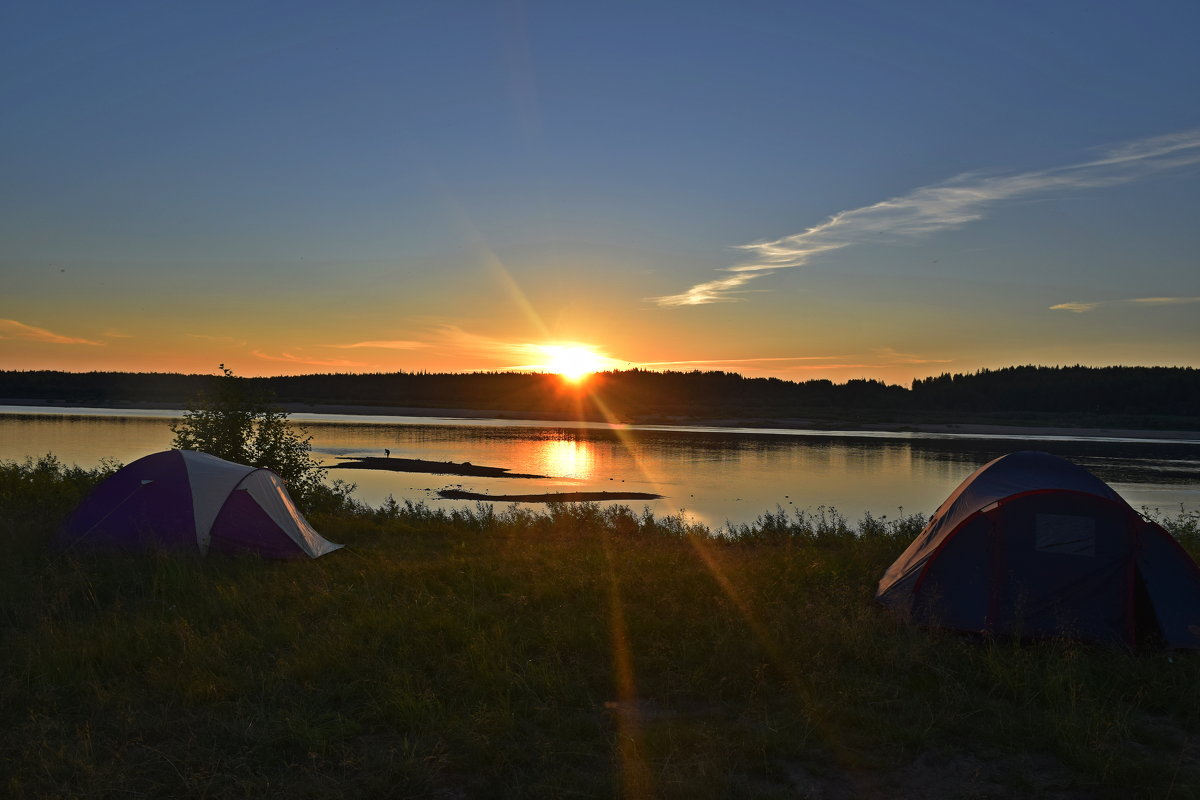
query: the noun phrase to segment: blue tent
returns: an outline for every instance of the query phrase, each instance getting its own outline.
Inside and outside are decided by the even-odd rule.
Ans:
[[[952,493],[909,547],[884,574],[875,598],[895,613],[915,623],[958,630],[1033,637],[1066,636],[1087,641],[1136,645],[1153,640],[1178,648],[1200,648],[1200,569],[1169,533],[1156,524],[1145,520],[1103,481],[1077,465],[1047,453],[1026,451],[1000,457],[979,468]]]

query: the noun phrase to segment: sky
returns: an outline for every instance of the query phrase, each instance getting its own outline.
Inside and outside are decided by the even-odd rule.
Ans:
[[[238,374],[543,369],[582,347],[603,367],[729,371],[794,380],[870,378],[905,384],[917,377],[1023,364],[1200,366],[1200,9],[1196,2],[862,2],[305,2],[70,2],[9,0],[0,7],[0,368],[212,372],[224,363]]]

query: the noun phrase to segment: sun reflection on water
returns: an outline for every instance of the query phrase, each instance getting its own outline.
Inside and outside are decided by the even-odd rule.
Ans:
[[[559,439],[530,443],[539,450],[533,454],[532,459],[537,465],[537,471],[548,476],[586,480],[594,476],[596,455],[593,443],[571,439]]]

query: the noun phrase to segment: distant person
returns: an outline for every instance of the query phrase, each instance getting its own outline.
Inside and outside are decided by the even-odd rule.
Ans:
[[[384,453],[385,451],[385,456],[386,458],[390,458],[390,450],[385,448]]]

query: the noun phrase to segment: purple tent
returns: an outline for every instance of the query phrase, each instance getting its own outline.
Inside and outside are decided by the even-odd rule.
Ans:
[[[1153,639],[1176,648],[1200,649],[1200,568],[1161,526],[1143,519],[1111,487],[1085,469],[1047,453],[1025,451],[992,460],[968,477],[935,513],[926,527],[883,576],[875,598],[897,614],[915,623],[959,630],[1035,637],[1064,635],[1083,640],[1134,645]]]
[[[199,552],[248,552],[275,559],[318,557],[341,547],[324,539],[305,520],[288,494],[281,478],[272,471],[229,462],[198,451],[172,450],[148,455],[120,469],[94,489],[69,518],[59,538],[62,546],[107,549],[134,549],[155,548]]]

